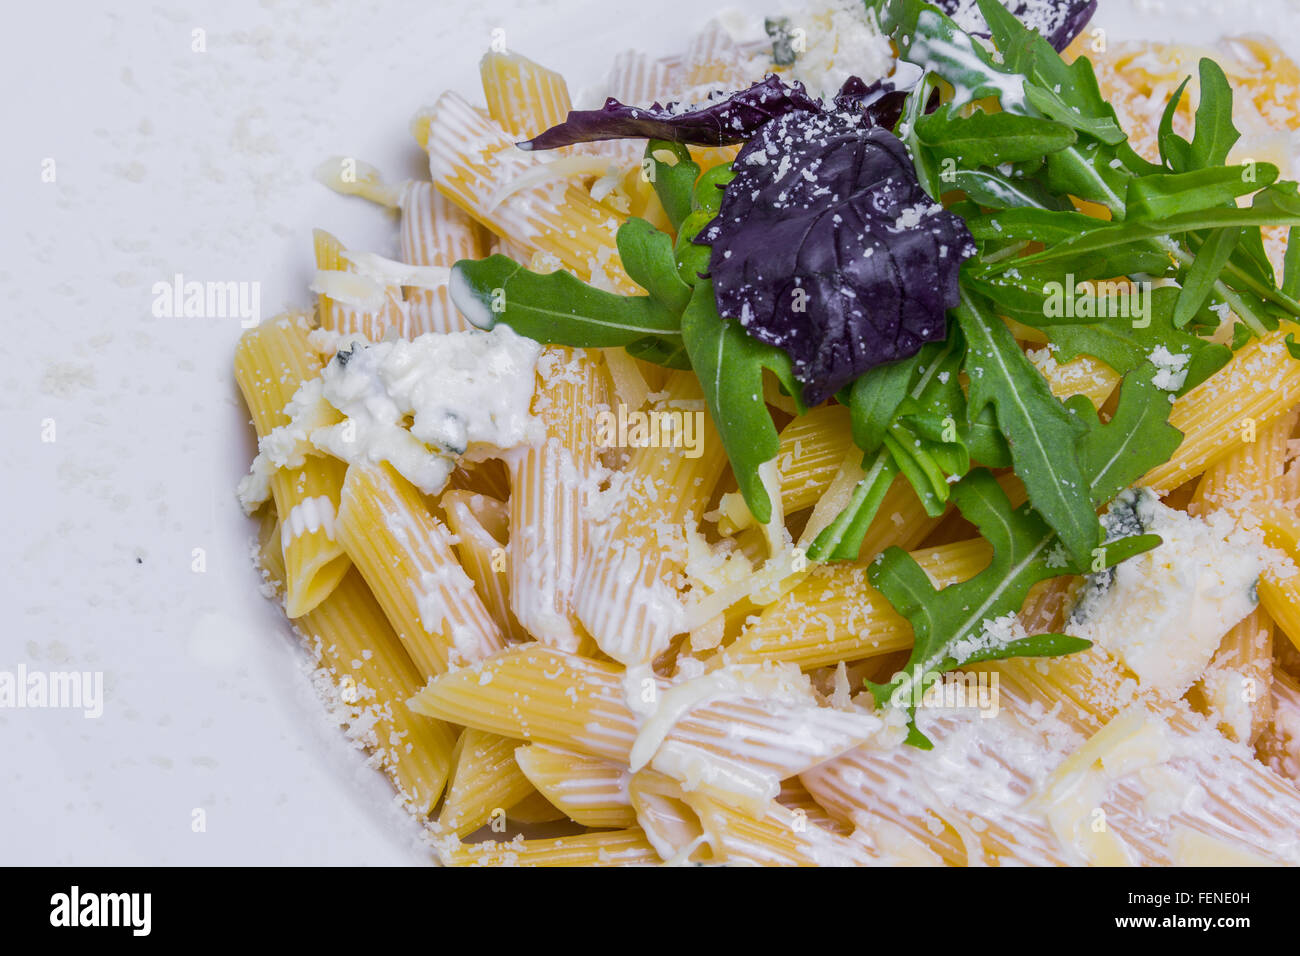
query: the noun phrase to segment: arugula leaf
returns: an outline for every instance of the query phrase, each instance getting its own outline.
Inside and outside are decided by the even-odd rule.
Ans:
[[[966,370],[970,380],[968,419],[978,415],[987,405],[995,406],[998,423],[1010,446],[1015,471],[1024,483],[1031,503],[1061,538],[1068,552],[1077,562],[1084,563],[1100,538],[1101,528],[1091,505],[1081,493],[1086,486],[1074,447],[1085,426],[1053,396],[1046,382],[1018,346],[1005,324],[990,311],[985,301],[964,289],[958,306],[953,310],[969,346]]]
[[[733,166],[729,163],[714,167],[700,177],[692,192],[691,204],[692,210],[680,226],[674,249],[678,273],[682,280],[693,287],[701,277],[709,275],[712,249],[709,243],[702,241],[700,234],[717,218],[724,195],[725,186],[735,178]]]
[[[616,236],[617,247],[623,266],[629,277],[648,292],[650,296],[672,312],[680,314],[689,302],[692,288],[679,277],[672,239],[643,219],[634,217],[627,220],[619,229]]]
[[[870,581],[913,626],[914,643],[907,665],[886,684],[866,682],[879,707],[892,702],[913,714],[908,743],[928,750],[929,742],[915,726],[914,711],[919,699],[918,689],[939,673],[1003,650],[1009,654],[1047,656],[1078,651],[1089,645],[1053,635],[1040,635],[1002,645],[976,641],[986,622],[1020,611],[1031,587],[1040,581],[1066,574],[1084,573],[1092,564],[1063,560],[1055,553],[1060,541],[1029,503],[1014,509],[990,472],[977,468],[955,486],[952,497],[965,518],[973,522],[994,547],[990,565],[967,581],[936,590],[917,562],[899,547],[888,548],[867,571]],[[1115,416],[1108,424],[1101,424],[1094,411],[1080,415],[1088,430],[1079,442],[1079,459],[1091,504],[1097,508],[1169,456],[1182,436],[1166,423],[1170,406],[1166,395],[1150,384],[1157,369],[1147,363],[1124,377]],[[1145,535],[1108,543],[1099,557],[1109,566],[1160,544],[1158,536]]]
[[[952,107],[958,108],[970,102],[990,97],[996,97],[1006,112],[1023,102],[1025,81],[1020,76],[999,68],[992,53],[981,44],[975,42],[948,17],[929,5],[919,5],[914,29],[909,31],[896,30],[893,37],[900,50],[900,58],[939,75],[953,87]]]
[[[1079,442],[1078,451],[1080,465],[1089,483],[1089,499],[1094,507],[1102,506],[1153,468],[1169,459],[1181,443],[1183,435],[1168,422],[1170,407],[1169,394],[1153,385],[1157,370],[1149,363],[1144,363],[1123,376],[1116,412],[1107,424],[1100,423],[1095,411],[1083,408],[1092,404],[1083,396],[1072,406],[1082,418],[1087,411],[1088,431]]]
[[[1232,203],[1236,197],[1253,193],[1275,182],[1278,176],[1278,169],[1270,164],[1260,163],[1253,166],[1214,167],[1183,173],[1158,173],[1133,179],[1128,184],[1127,208],[1129,219],[1158,219]]]
[[[967,217],[967,226],[975,240],[1019,240],[1040,242],[1048,246],[1106,226],[1106,221],[1072,211],[1060,211],[1036,208],[1009,208],[1002,211]]]
[[[1221,67],[1213,59],[1203,58],[1199,61],[1200,101],[1196,114],[1194,135],[1189,147],[1188,162],[1191,168],[1202,168],[1222,165],[1240,135],[1232,122],[1233,91]]]
[[[1049,558],[1057,539],[1035,511],[1027,505],[1015,510],[990,472],[978,468],[956,485],[952,496],[959,510],[993,546],[991,564],[969,580],[937,590],[910,554],[895,546],[880,554],[868,571],[870,581],[913,626],[914,643],[907,666],[887,684],[866,682],[878,705],[908,703],[911,712],[919,702],[915,692],[932,676],[953,668],[966,660],[956,649],[963,641],[979,645],[984,623],[1020,610],[1032,585],[1062,573]],[[929,750],[929,742],[916,727],[913,719],[907,743]],[[1066,645],[1061,652],[1079,651],[1091,645],[1085,641]],[[1038,649],[1052,653],[1052,645]]]
[[[1240,228],[1227,228],[1212,231],[1208,240],[1198,251],[1196,259],[1184,277],[1173,317],[1173,324],[1177,327],[1185,326],[1198,313],[1204,308],[1214,289],[1214,285],[1240,241],[1244,231]]]
[[[680,337],[669,339],[654,337],[647,337],[624,346],[626,352],[633,357],[672,369],[689,371],[691,367],[689,356]]]
[[[1191,161],[1191,144],[1173,130],[1173,120],[1191,77],[1186,77],[1169,100],[1163,113],[1158,130],[1158,144],[1161,158],[1165,165],[1176,172],[1188,172],[1194,167]]]
[[[1124,200],[1127,182],[1131,175],[1119,162],[1117,148],[1098,142],[1084,142],[1049,155],[1046,164],[1046,184],[1053,192],[1073,196],[1107,206],[1115,219],[1123,218],[1126,213]]]
[[[755,520],[764,525],[771,520],[772,503],[759,475],[759,467],[777,456],[779,449],[779,436],[763,398],[763,368],[770,369],[798,403],[799,390],[792,374],[790,359],[783,351],[750,338],[736,320],[724,319],[718,314],[711,281],[703,280],[696,287],[681,320],[681,333],[693,369],[699,377],[709,410],[732,466],[738,485]]]
[[[851,412],[851,428],[855,445],[865,453],[871,453],[879,448],[902,403],[908,395],[909,388],[919,369],[929,366],[939,353],[951,353],[952,345],[946,342],[928,344],[910,358],[876,367],[868,371],[855,380],[849,388],[847,404]]]
[[[1073,144],[1078,137],[1070,127],[1050,120],[1008,113],[987,113],[979,109],[964,118],[950,104],[920,119],[915,126],[920,141],[931,147],[937,156],[953,158],[967,167],[990,166],[1039,158]]]
[[[1156,348],[1162,347],[1174,356],[1187,356],[1185,379],[1175,394],[1184,394],[1224,366],[1231,357],[1231,350],[1182,329],[1177,325],[1175,307],[1181,300],[1180,290],[1170,287],[1151,289],[1149,324],[1136,326],[1130,317],[1114,316],[1086,323],[1053,325],[1047,328],[1049,340],[1055,347],[1054,357],[1059,361],[1069,361],[1084,353],[1100,359],[1122,376],[1146,361]]]
[[[1092,117],[1078,111],[1050,89],[1027,83],[1025,90],[1026,98],[1030,104],[1048,117],[1067,127],[1089,135],[1109,145],[1117,145],[1127,138],[1113,115]]]
[[[1068,201],[1055,195],[1033,178],[1017,179],[988,168],[974,169],[955,169],[941,176],[942,181],[966,193],[969,198],[985,206],[995,209],[1009,209],[1021,207],[1034,207],[1045,210],[1063,210],[1070,208]]]
[[[909,481],[929,514],[941,514],[951,486],[945,476],[960,476],[969,471],[972,458],[992,467],[1010,466],[1011,458],[991,407],[968,423],[965,396],[959,377],[966,351],[959,327],[952,326],[945,341],[928,345],[910,359],[868,371],[838,397],[849,406],[855,444],[866,452],[862,465],[865,475],[841,513],[819,534],[807,551],[813,560],[852,560],[859,556],[865,536],[890,482],[901,472]]]
[[[1279,186],[1273,185],[1258,193],[1251,207],[1215,208],[1185,213],[1159,220],[1127,220],[1111,223],[1055,245],[1042,251],[1016,260],[993,263],[983,267],[984,272],[999,272],[1011,267],[1019,268],[1072,259],[1077,256],[1143,243],[1149,240],[1197,230],[1254,226],[1300,226],[1300,207],[1293,208],[1285,193],[1275,193]]]
[[[886,493],[899,473],[899,469],[889,451],[882,447],[863,462],[864,477],[856,486],[849,502],[830,524],[819,533],[807,552],[809,558],[816,561],[835,560],[856,560],[859,556],[864,539]]]
[[[668,342],[680,340],[679,317],[651,296],[624,296],[593,288],[563,270],[547,274],[534,273],[502,254],[479,260],[460,260],[453,266],[449,283],[450,296],[459,310],[479,328],[490,328],[500,320],[517,332],[540,342],[578,347],[622,347],[651,335]]]
[[[692,160],[688,147],[681,143],[652,139],[647,144],[642,168],[651,178],[652,186],[674,229],[680,229],[682,223],[692,210],[692,197],[695,183],[700,175],[700,167]],[[671,163],[659,157],[666,154],[675,160]]]
[[[1287,247],[1284,258],[1284,276],[1281,291],[1292,298],[1300,298],[1300,227],[1292,227],[1288,233]]]

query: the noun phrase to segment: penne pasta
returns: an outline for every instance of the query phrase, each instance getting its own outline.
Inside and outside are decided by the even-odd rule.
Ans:
[[[399,208],[401,213],[400,254],[402,261],[415,265],[449,267],[459,260],[481,258],[484,250],[480,227],[462,210],[427,182],[410,181],[401,190]],[[405,299],[409,334],[416,335],[434,332],[444,333],[470,328],[469,324],[451,303],[447,287],[433,289],[413,287],[407,290]]]
[[[567,86],[562,76],[518,54],[489,51],[480,62],[480,72],[489,115],[497,123],[517,139],[527,139],[563,121],[572,107]]]
[[[1174,402],[1169,422],[1185,436],[1170,460],[1146,473],[1140,483],[1162,494],[1201,474],[1214,462],[1246,444],[1247,436],[1253,440],[1257,429],[1288,412],[1300,402],[1300,364],[1287,360],[1286,336],[1295,334],[1298,328],[1284,322],[1282,328],[1246,344],[1222,370]]]
[[[787,807],[776,801],[770,802],[762,814],[750,814],[701,793],[687,793],[684,798],[698,818],[704,839],[710,845],[716,862],[733,865],[782,866],[845,866],[866,865],[873,861],[871,855],[864,846],[808,819],[804,811]]]
[[[515,761],[514,754],[518,742],[473,728],[466,728],[456,743],[457,757],[445,800],[438,818],[438,827],[444,832],[464,836],[486,825],[503,827],[509,811],[536,792]]]
[[[682,437],[667,447],[633,447],[627,467],[613,480],[611,489],[604,494],[612,516],[592,523],[584,572],[575,583],[574,606],[580,621],[606,655],[630,666],[647,664],[667,648],[672,637],[685,630],[685,611],[676,580],[687,564],[685,529],[697,526],[726,461],[720,438],[708,423],[698,382],[680,372],[672,377],[650,413],[677,424],[660,433]],[[695,447],[685,447],[686,438],[694,433]]]
[[[635,773],[643,764],[679,781],[705,774],[705,786],[716,798],[742,806],[763,805],[778,794],[780,781],[874,736],[882,727],[869,713],[818,706],[807,689],[788,669],[765,667],[716,672],[665,692],[661,681],[648,677],[630,686],[622,668],[535,645],[524,645],[435,679],[410,702],[417,713],[529,741],[538,741],[628,765]],[[655,709],[658,718],[641,727],[624,694],[635,700],[654,700],[659,693],[673,693],[673,700]]]
[[[633,809],[628,788],[630,775],[626,769],[617,764],[587,755],[540,743],[534,743],[515,749],[515,761],[539,794],[571,820],[581,825],[601,829],[625,829],[637,825],[637,816]]]
[[[819,566],[795,588],[762,610],[733,643],[720,651],[720,659],[730,663],[779,661],[795,663],[808,670],[840,661],[880,656],[912,646],[911,628],[867,581],[868,562]],[[990,552],[982,538],[912,553],[938,588],[974,575],[988,563]]]
[[[277,469],[268,480],[277,515],[282,515],[280,535],[286,582],[285,613],[291,618],[300,617],[324,600],[348,571],[351,563],[336,537],[336,515],[345,471],[337,460],[309,455],[300,467]],[[284,410],[301,383],[319,374],[320,360],[306,341],[310,326],[304,316],[280,316],[242,335],[235,356],[235,376],[260,441],[290,420]]]
[[[338,521],[339,539],[369,585],[414,663],[426,677],[483,658],[504,647],[503,636],[455,556],[447,529],[430,513],[417,491],[387,465],[350,465],[342,490]]]
[[[455,549],[461,565],[474,583],[475,589],[503,635],[515,643],[529,640],[529,635],[519,623],[510,606],[507,572],[508,510],[505,504],[493,498],[463,491],[447,491],[440,497],[439,504],[446,517],[448,527],[456,540]]]
[[[1275,669],[1271,686],[1272,698],[1269,723],[1264,728],[1256,742],[1256,753],[1260,760],[1277,774],[1295,783],[1300,783],[1300,681],[1290,674],[1280,669]]]
[[[780,450],[777,456],[783,513],[789,515],[812,506],[826,493],[846,456],[851,454],[852,440],[849,428],[849,413],[846,407],[839,405],[825,405],[789,422],[780,434]],[[723,495],[719,508],[720,514],[719,531],[731,535],[755,524],[740,492],[729,492]]]
[[[637,866],[658,863],[660,859],[639,828],[611,830],[557,838],[528,840],[520,838],[507,842],[488,841],[475,844],[460,844],[455,847],[441,850],[439,854],[444,865],[473,866],[537,866],[541,867],[610,866]]]
[[[588,352],[553,347],[544,352],[538,367],[538,389],[533,402],[533,412],[547,429],[543,443],[520,451],[509,463],[511,480],[509,589],[511,608],[522,626],[540,642],[574,652],[591,643],[578,619],[573,599],[579,563],[587,550],[588,528],[583,503],[591,488],[597,457],[593,421],[582,411],[604,403],[599,365]]]
[[[432,812],[451,771],[455,736],[448,725],[417,715],[405,703],[422,685],[424,678],[409,657],[359,573],[353,568],[326,599],[297,621],[298,629],[311,640],[320,658],[322,673],[336,688],[339,715],[346,720],[349,734],[371,752],[373,761],[393,779],[400,801],[422,817]]]
[[[377,283],[357,277],[357,268],[347,257],[347,252],[339,240],[323,230],[316,229],[313,234],[317,276],[317,309],[322,329],[344,335],[360,335],[371,341],[381,341],[391,328],[401,337],[410,338],[413,331],[408,321],[408,315],[400,285]],[[327,279],[331,281],[327,285],[321,284]]]
[[[639,290],[622,269],[616,253],[615,235],[622,218],[594,200],[586,191],[562,178],[548,177],[544,162],[516,149],[510,136],[453,92],[442,95],[429,115],[428,152],[432,182],[442,194],[497,235],[508,236],[537,251],[549,254],[578,276],[628,294]],[[541,177],[536,185],[528,184],[527,176]]]

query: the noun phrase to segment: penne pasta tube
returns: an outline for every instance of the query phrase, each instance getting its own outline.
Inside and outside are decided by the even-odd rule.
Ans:
[[[606,655],[630,666],[647,664],[667,648],[671,638],[687,629],[678,580],[687,565],[685,528],[696,528],[727,460],[721,441],[706,414],[698,380],[686,373],[674,373],[650,413],[666,424],[659,431],[672,439],[633,449],[627,467],[613,479],[600,507],[609,515],[594,522],[587,547],[585,567],[575,587],[574,606],[580,621]]]
[[[468,214],[435,189],[432,183],[413,181],[406,183],[400,194],[401,230],[399,234],[401,260],[415,265],[449,267],[459,260],[482,258],[485,250],[480,228]],[[471,327],[455,308],[445,285],[434,289],[412,287],[407,289],[405,302],[409,320],[408,328],[411,335],[464,330]]]
[[[687,792],[684,798],[697,817],[705,839],[712,850],[714,859],[723,864],[762,866],[858,866],[870,864],[873,860],[865,846],[809,819],[803,810],[790,808],[775,800],[770,802],[761,814],[749,814],[700,792]]]
[[[587,755],[540,743],[532,743],[515,749],[515,759],[520,769],[538,792],[552,805],[574,822],[588,827],[621,829],[637,826],[637,816],[632,807],[629,791],[630,776],[625,767]]]
[[[449,725],[416,714],[407,707],[407,700],[422,686],[424,678],[409,657],[359,573],[353,568],[329,596],[296,622],[298,629],[312,641],[321,661],[322,674],[330,680],[336,691],[337,714],[346,721],[349,734],[371,752],[373,762],[392,778],[401,802],[422,817],[433,810],[448,778],[455,737]]]
[[[431,178],[438,191],[498,236],[508,236],[539,252],[549,253],[581,279],[602,284],[624,294],[634,294],[640,290],[626,275],[617,256],[615,236],[622,219],[610,209],[592,199],[587,191],[563,178],[549,178],[543,160],[517,149],[512,138],[497,124],[481,115],[455,93],[445,93],[429,114],[428,148]],[[534,185],[525,176],[541,177]]]
[[[444,526],[429,512],[418,492],[387,465],[355,464],[349,467],[342,491],[338,522],[340,540],[373,592],[415,664],[426,677],[485,657],[504,647],[503,636],[453,553],[451,538]]]
[[[763,805],[779,793],[781,781],[875,736],[882,728],[878,718],[858,710],[840,710],[818,705],[805,678],[788,667],[761,666],[717,671],[669,688],[653,678],[630,678],[621,667],[526,644],[435,679],[410,702],[418,713],[528,741],[539,741],[629,766],[634,773],[645,765],[679,781],[689,779],[707,787],[715,797],[743,807]],[[640,719],[628,702],[654,707],[648,716]]]
[[[390,329],[403,338],[412,337],[401,287],[394,283],[375,282],[359,275],[355,264],[348,259],[345,248],[337,238],[323,230],[318,229],[313,232],[317,277],[312,289],[317,292],[317,309],[322,329],[344,335],[361,335],[371,341],[381,341]]]
[[[480,60],[480,72],[489,115],[497,123],[517,139],[527,139],[563,121],[572,107],[569,92],[563,76],[519,54],[490,51]]]
[[[729,663],[779,661],[797,664],[805,670],[839,662],[873,657],[912,647],[912,627],[895,612],[887,600],[870,585],[867,576],[869,561],[818,565],[800,584],[765,608],[718,657]],[[912,553],[938,588],[970,577],[986,566],[992,553],[983,538]]]
[[[697,815],[686,802],[680,786],[670,778],[651,770],[642,770],[633,776],[629,785],[629,796],[639,825],[664,862],[679,864],[694,862],[711,862],[714,858]]]
[[[598,461],[591,409],[604,403],[600,366],[591,353],[552,346],[544,351],[538,365],[538,385],[532,405],[533,414],[542,420],[546,433],[543,444],[521,450],[508,462],[511,476],[509,590],[511,608],[523,628],[540,642],[575,652],[591,645],[572,601],[580,562],[586,553],[589,530],[584,505]]]
[[[520,838],[507,842],[488,841],[475,844],[463,844],[438,850],[442,864],[458,866],[532,866],[553,867],[653,865],[659,862],[659,857],[640,829],[631,829],[603,831],[556,838],[527,840]]]
[[[1284,339],[1298,330],[1296,326],[1284,322],[1279,329],[1247,343],[1222,370],[1175,401],[1168,421],[1185,436],[1170,460],[1148,472],[1139,483],[1163,494],[1203,472],[1212,464],[1254,438],[1258,429],[1300,404],[1300,364],[1290,359]]]
[[[487,824],[503,826],[509,810],[536,792],[515,761],[514,752],[519,742],[473,728],[466,728],[456,745],[457,757],[445,800],[438,818],[438,826],[442,831],[464,836]]]
[[[291,618],[300,617],[326,598],[352,565],[336,537],[336,517],[344,471],[336,460],[318,456],[307,456],[302,466],[276,469],[269,479],[269,488],[278,515],[282,516],[280,533],[286,584],[285,612]],[[235,356],[235,377],[260,441],[290,420],[284,410],[301,383],[318,375],[322,364],[307,342],[310,325],[305,317],[285,315],[264,324],[242,335]]]
[[[1272,698],[1269,723],[1264,728],[1256,742],[1256,754],[1261,761],[1276,773],[1294,783],[1300,783],[1300,681],[1278,667],[1274,672],[1271,688]]]
[[[443,493],[438,501],[456,541],[455,548],[461,565],[474,583],[475,588],[502,634],[512,641],[521,642],[531,638],[519,623],[510,607],[507,571],[508,509],[504,503],[494,498],[462,491],[452,490]]]
[[[783,512],[788,515],[812,506],[825,494],[846,456],[853,448],[849,422],[849,411],[845,406],[828,404],[812,410],[807,415],[793,418],[780,432],[780,449],[777,456]],[[729,492],[723,495],[719,507],[719,531],[724,534],[732,534],[755,524],[740,492]]]

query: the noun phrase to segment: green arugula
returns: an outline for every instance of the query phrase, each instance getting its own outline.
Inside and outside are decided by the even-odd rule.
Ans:
[[[978,295],[965,290],[954,313],[969,345],[966,370],[970,378],[968,415],[977,415],[991,404],[995,408],[997,420],[1010,446],[1014,470],[1024,483],[1034,507],[1059,536],[1070,555],[1076,562],[1084,563],[1100,538],[1100,526],[1091,503],[1081,492],[1086,485],[1075,452],[1075,442],[1086,426],[1051,393],[1047,383],[1021,350],[1007,327]]]
[[[1047,328],[1048,338],[1054,347],[1053,358],[1064,363],[1085,354],[1099,359],[1119,374],[1127,373],[1149,358],[1155,349],[1164,348],[1173,356],[1184,356],[1186,360],[1184,381],[1174,394],[1181,395],[1207,379],[1230,360],[1232,352],[1227,346],[1215,344],[1200,336],[1184,330],[1178,325],[1175,307],[1182,302],[1180,291],[1172,286],[1151,291],[1149,324],[1136,326],[1129,316],[1113,316],[1086,323],[1053,325]]]
[[[739,487],[756,521],[765,524],[771,520],[772,504],[760,476],[759,467],[777,456],[781,442],[763,397],[763,368],[771,370],[797,403],[801,391],[793,377],[790,358],[785,352],[751,338],[736,321],[718,315],[712,284],[706,280],[697,284],[681,321],[681,331],[692,367],[699,377],[710,413],[728,456]]]
[[[680,317],[654,296],[624,296],[594,288],[562,270],[546,274],[533,273],[506,255],[495,255],[482,260],[461,260],[454,265],[451,287],[457,305],[465,315],[489,315],[521,334],[540,341],[574,347],[623,347],[648,338],[669,342],[680,339]]]
[[[952,496],[963,517],[972,522],[994,548],[990,565],[968,580],[936,590],[917,562],[903,549],[891,546],[874,561],[867,574],[872,583],[913,626],[914,644],[907,664],[886,684],[866,682],[878,705],[902,706],[912,717],[907,743],[927,749],[931,745],[915,725],[915,710],[925,685],[941,674],[973,662],[1017,656],[1055,656],[1088,648],[1088,642],[1062,635],[1036,635],[1004,643],[981,640],[986,622],[1019,612],[1032,585],[1044,580],[1110,566],[1160,544],[1159,537],[1147,535],[1107,543],[1081,561],[1067,554],[1064,544],[1029,503],[1014,509],[990,472],[977,468],[955,486]],[[1078,441],[1085,501],[1094,507],[1101,506],[1151,468],[1168,459],[1182,438],[1168,423],[1168,395],[1151,385],[1157,369],[1146,363],[1124,377],[1115,417],[1103,425],[1085,397],[1070,403],[1085,429]]]
[[[1069,126],[1048,120],[1009,113],[986,113],[978,110],[963,119],[950,104],[918,120],[916,127],[918,139],[932,150],[936,157],[949,158],[968,167],[989,166],[1035,159],[1072,145],[1078,137]]]
[[[936,516],[944,511],[952,487],[949,480],[968,473],[973,461],[991,467],[1008,467],[1013,461],[990,407],[971,419],[967,414],[967,400],[959,377],[967,352],[961,329],[954,324],[944,342],[930,343],[909,359],[871,369],[840,394],[839,400],[849,407],[854,444],[863,451],[863,480],[856,486],[846,506],[816,538],[806,551],[813,560],[854,560],[860,556],[863,540],[890,484],[900,473],[907,477],[929,515]]]

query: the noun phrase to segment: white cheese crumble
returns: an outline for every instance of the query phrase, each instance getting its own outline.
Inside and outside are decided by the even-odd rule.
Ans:
[[[1148,357],[1158,370],[1152,381],[1155,387],[1164,391],[1175,392],[1181,389],[1186,379],[1190,360],[1190,355],[1171,353],[1164,345],[1157,345]]]
[[[873,12],[867,11],[859,0],[828,0],[791,25],[805,29],[807,48],[798,54],[789,74],[790,78],[802,82],[812,95],[827,101],[836,94],[850,76],[857,76],[869,83],[886,75],[894,64],[894,58],[890,41],[881,32]]]
[[[1028,636],[1016,613],[1010,612],[1004,616],[983,620],[979,634],[971,634],[951,643],[949,652],[958,665],[964,664],[979,654],[1000,649],[1015,641]]]
[[[263,437],[248,476],[240,484],[239,497],[246,510],[252,511],[268,498],[270,478],[278,468],[301,467],[307,454],[323,452],[348,462],[388,463],[426,495],[441,491],[460,456],[473,460],[540,439],[540,425],[530,414],[540,345],[501,324],[489,332],[475,330],[426,334],[409,341],[397,339],[372,344],[359,336],[344,340],[337,355],[325,366],[320,377],[303,383],[284,410],[290,421]]]
[[[1151,532],[1160,536],[1163,544],[1090,579],[1089,586],[1072,613],[1066,632],[1093,642],[1117,654],[1140,680],[1142,687],[1179,697],[1207,667],[1224,634],[1253,610],[1257,602],[1256,585],[1265,560],[1264,550],[1257,537],[1237,527],[1232,518],[1220,511],[1204,520],[1164,506],[1151,492],[1141,489],[1122,493],[1105,519],[1112,536]]]

